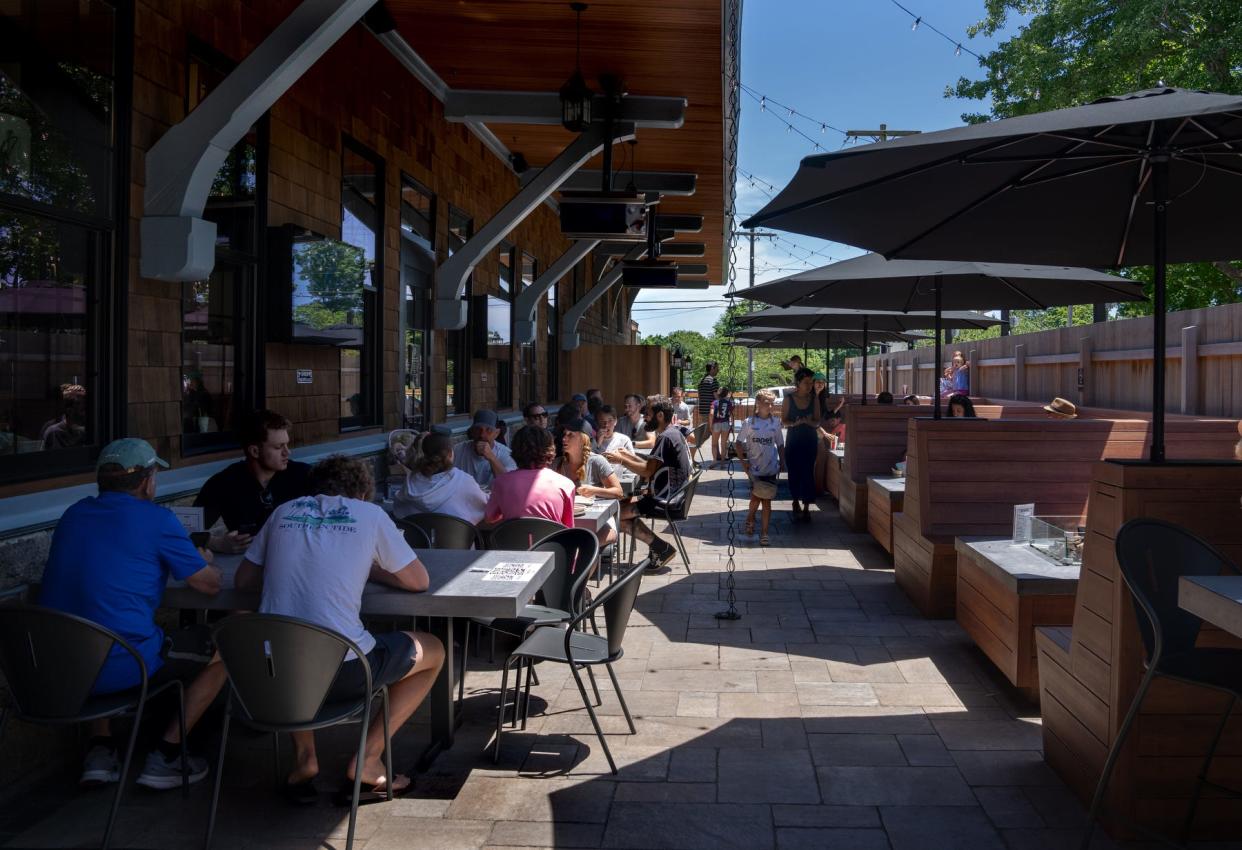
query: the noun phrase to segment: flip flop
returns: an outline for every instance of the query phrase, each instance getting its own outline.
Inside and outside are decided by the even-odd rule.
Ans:
[[[283,794],[287,802],[300,806],[310,806],[317,802],[318,794],[313,778],[297,783],[290,783],[286,782],[283,788]]]
[[[363,781],[360,787],[359,806],[386,801],[387,797],[387,788],[384,782],[374,784]],[[353,785],[352,780],[346,780],[335,796],[334,801],[338,806],[350,806],[352,801]],[[409,777],[398,773],[392,786],[394,798],[398,797],[411,788],[413,783]]]

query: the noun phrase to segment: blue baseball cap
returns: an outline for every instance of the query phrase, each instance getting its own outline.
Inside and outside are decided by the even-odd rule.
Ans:
[[[152,446],[145,440],[138,438],[122,438],[107,444],[101,452],[97,461],[97,471],[106,465],[117,465],[122,467],[126,473],[136,472],[154,465],[167,470],[171,465],[159,457]]]
[[[586,396],[581,393],[576,393],[571,398],[571,402],[586,401],[588,400]]]

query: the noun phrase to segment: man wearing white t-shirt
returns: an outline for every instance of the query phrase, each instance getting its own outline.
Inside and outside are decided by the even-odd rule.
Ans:
[[[629,436],[619,433],[616,429],[618,418],[616,410],[610,406],[606,405],[601,407],[597,416],[598,428],[595,443],[595,451],[600,454],[622,451],[633,454],[635,446]],[[619,475],[626,469],[622,464],[612,464],[612,472]]]
[[[311,470],[308,483],[312,496],[297,498],[278,507],[252,542],[234,580],[239,589],[262,589],[261,612],[301,618],[350,638],[366,655],[374,685],[388,684],[392,728],[399,730],[427,695],[444,660],[444,647],[436,636],[421,632],[393,632],[371,635],[360,619],[361,596],[368,579],[412,592],[424,592],[430,583],[427,572],[390,517],[370,500],[374,489],[371,473],[363,461],[338,455],[323,460]],[[395,794],[410,785],[408,776],[387,777],[382,757],[384,743],[383,724],[373,723],[369,729],[361,767],[352,759],[345,772],[350,783],[359,769],[368,795],[386,792],[389,781]],[[287,780],[287,796],[300,802],[313,802],[316,794],[312,781],[319,772],[313,732],[292,733],[297,761]],[[352,652],[347,655],[327,700],[343,700],[364,697],[363,664]]]

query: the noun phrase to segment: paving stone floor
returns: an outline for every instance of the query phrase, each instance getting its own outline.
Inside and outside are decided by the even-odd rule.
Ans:
[[[868,536],[849,532],[826,499],[810,524],[790,524],[787,511],[776,514],[769,548],[741,536],[744,485],[738,485],[736,581],[738,621],[722,621],[713,616],[726,607],[727,531],[724,472],[707,472],[684,532],[694,571],[690,576],[678,560],[665,575],[646,578],[616,672],[635,718],[638,734],[629,736],[614,693],[603,675],[601,717],[621,773],[612,777],[569,672],[542,665],[527,729],[505,734],[498,764],[486,749],[490,741],[500,676],[483,654],[468,677],[466,718],[456,742],[406,798],[361,810],[355,847],[366,850],[544,847],[566,848],[911,849],[1076,848],[1085,818],[1083,808],[1042,761],[1038,707],[1022,701],[952,621],[923,620],[898,591],[884,553]],[[293,809],[274,791],[270,740],[256,735],[231,738],[216,848],[343,848],[347,810],[331,806],[329,791],[352,744],[347,729],[321,735],[324,797],[316,808]],[[98,839],[108,799],[103,792],[77,793],[67,772],[13,800],[0,815],[0,843],[23,847],[89,846]],[[178,792],[128,794],[115,843],[120,848],[200,847],[210,790],[205,781],[184,801]],[[421,715],[398,738],[398,764],[409,764],[426,739]],[[214,754],[218,742],[208,736],[202,746]],[[1097,832],[1095,847],[1115,846]]]

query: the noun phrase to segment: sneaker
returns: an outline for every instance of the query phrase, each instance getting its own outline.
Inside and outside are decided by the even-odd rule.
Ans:
[[[138,785],[157,790],[166,790],[178,788],[182,783],[182,767],[179,758],[167,759],[157,750],[152,750],[147,756],[142,772],[137,780]],[[190,755],[188,759],[189,767],[189,783],[201,782],[208,774],[208,764],[206,758]]]
[[[91,746],[88,750],[84,761],[83,770],[79,782],[80,786],[86,788],[95,787],[119,781],[120,769],[120,764],[115,750],[99,744]]]
[[[654,571],[662,568],[670,562],[676,555],[676,549],[670,544],[664,541],[657,540],[652,546],[650,550],[650,554],[651,564],[648,568],[649,571]]]

